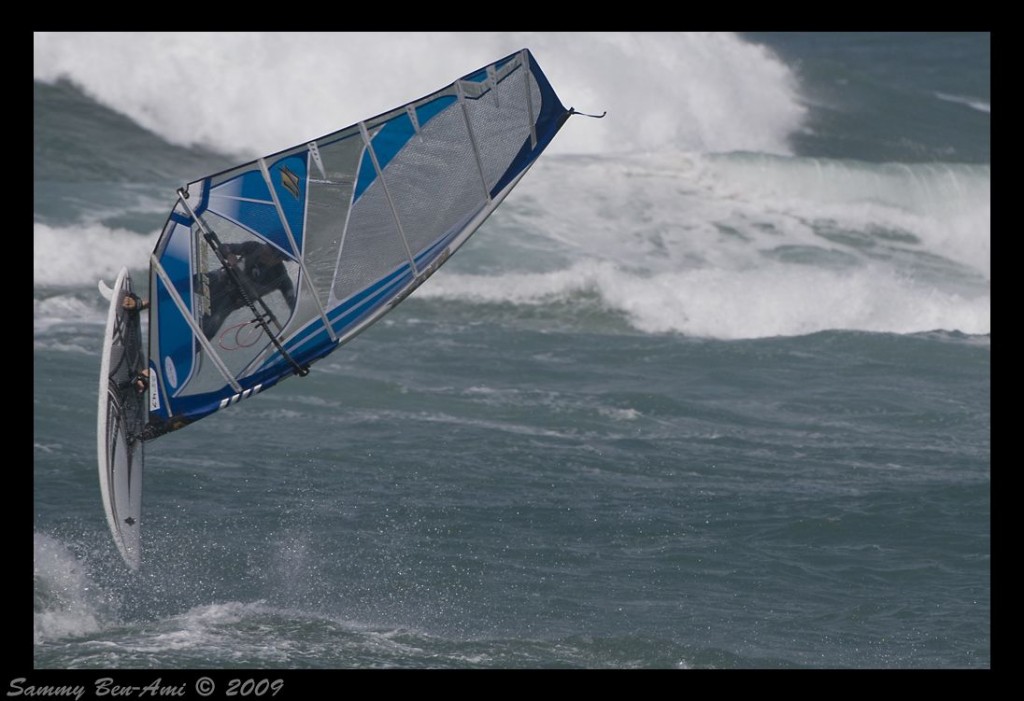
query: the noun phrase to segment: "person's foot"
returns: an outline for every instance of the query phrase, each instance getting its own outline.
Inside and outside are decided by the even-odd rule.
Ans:
[[[147,367],[139,372],[134,379],[133,383],[136,390],[140,394],[145,392],[149,386],[149,371]]]

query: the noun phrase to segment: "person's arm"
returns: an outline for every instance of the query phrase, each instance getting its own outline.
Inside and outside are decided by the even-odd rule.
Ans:
[[[245,241],[237,243],[221,243],[220,250],[224,258],[227,262],[229,266],[236,266],[239,258],[244,258],[252,253],[263,244],[253,241]]]
[[[279,279],[278,289],[284,297],[290,309],[294,309],[296,302],[296,297],[294,289],[294,286],[283,265],[282,266],[282,274]]]

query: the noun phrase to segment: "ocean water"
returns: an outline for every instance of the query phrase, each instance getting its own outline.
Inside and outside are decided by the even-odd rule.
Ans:
[[[33,643],[24,675],[38,683],[52,670],[570,669],[985,669],[991,667],[991,325],[990,36],[970,33],[594,34],[255,34],[119,35],[45,33],[34,39]],[[446,267],[377,325],[297,379],[146,446],[142,568],[130,573],[111,542],[100,500],[95,453],[96,397],[105,306],[95,287],[127,264],[143,286],[148,256],[180,184],[369,117],[523,46],[530,47],[565,104],[606,118],[573,117],[516,190]]]

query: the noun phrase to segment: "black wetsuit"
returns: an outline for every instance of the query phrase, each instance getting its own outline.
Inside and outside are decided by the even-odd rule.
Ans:
[[[281,254],[268,244],[252,241],[233,244],[223,244],[219,247],[225,257],[232,253],[240,259],[234,267],[251,301],[275,291],[281,291],[290,310],[294,309],[296,300],[293,283],[284,264]],[[218,333],[224,322],[231,313],[245,305],[245,300],[226,269],[221,268],[208,273],[210,301],[210,313],[202,318],[204,335],[211,339]]]

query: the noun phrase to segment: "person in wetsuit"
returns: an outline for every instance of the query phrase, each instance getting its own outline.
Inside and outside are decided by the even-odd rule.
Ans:
[[[280,291],[290,310],[294,309],[296,298],[293,284],[285,266],[283,254],[270,244],[253,241],[221,244],[220,249],[228,265],[236,271],[251,302],[274,291]],[[211,340],[220,330],[230,313],[246,305],[244,299],[228,270],[223,267],[208,273],[210,307],[209,313],[203,317],[203,333]]]

